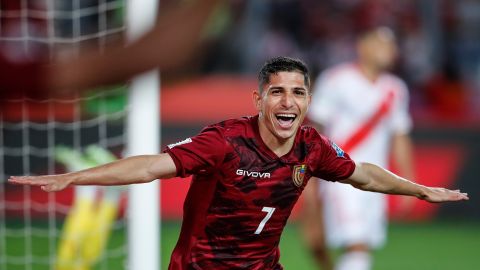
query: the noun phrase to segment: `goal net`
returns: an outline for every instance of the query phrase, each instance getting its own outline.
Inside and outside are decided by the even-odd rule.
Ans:
[[[25,186],[12,186],[4,182],[11,175],[32,175],[62,173],[71,170],[82,169],[109,161],[115,156],[121,156],[126,143],[125,121],[127,117],[126,86],[115,86],[101,91],[94,90],[57,99],[31,99],[20,96],[14,99],[4,100],[2,104],[0,126],[0,246],[0,269],[14,270],[19,269],[125,269],[127,263],[126,224],[123,212],[121,190],[108,188],[72,188],[56,193],[46,193],[37,188]],[[14,62],[42,58],[53,59],[64,54],[80,54],[85,49],[95,48],[101,51],[110,43],[122,38],[125,32],[125,0],[75,0],[71,1],[51,0],[0,0],[0,48],[5,57]],[[87,250],[79,242],[97,242],[94,249]],[[79,198],[85,198],[88,202],[86,206]],[[97,226],[82,224],[93,221]],[[28,80],[29,73],[20,79]]]

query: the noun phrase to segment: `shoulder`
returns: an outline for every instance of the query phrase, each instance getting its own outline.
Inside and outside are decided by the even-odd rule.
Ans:
[[[319,133],[315,128],[311,126],[305,125],[306,126],[301,126],[299,134],[299,140],[304,142],[308,145],[314,146],[315,145],[323,145],[330,140],[325,136]]]
[[[323,71],[320,77],[326,80],[339,80],[345,77],[353,76],[357,73],[357,69],[353,63],[343,63],[334,66],[330,68]]]
[[[407,91],[407,86],[404,80],[403,80],[399,77],[398,76],[391,73],[386,73],[381,76],[383,77],[382,79],[386,81],[386,82],[394,87],[400,91]]]
[[[391,88],[399,98],[403,98],[408,97],[408,89],[407,85],[404,80],[403,80],[399,77],[391,73],[384,73],[386,74],[382,75],[382,81],[383,79],[390,89]]]
[[[231,119],[229,119],[210,125],[205,127],[202,132],[208,130],[216,130],[221,133],[225,136],[241,133],[251,129],[253,121],[254,121],[254,117],[250,116],[249,116],[244,117]]]
[[[301,137],[304,141],[307,147],[308,151],[316,156],[333,156],[342,158],[346,156],[344,151],[338,146],[328,137],[318,132],[315,128],[307,126],[303,126],[301,130]]]
[[[354,87],[352,87],[352,84],[356,84],[360,81],[361,83],[361,76],[359,75],[358,68],[352,63],[344,63],[333,67],[326,70],[322,72],[318,78],[315,83],[315,92],[318,89],[323,89],[324,92],[328,92],[345,93],[350,91],[350,89],[357,89]]]

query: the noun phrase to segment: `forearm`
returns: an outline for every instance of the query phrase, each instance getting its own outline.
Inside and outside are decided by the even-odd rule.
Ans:
[[[176,166],[169,154],[164,153],[157,155],[145,155],[132,157],[120,160],[100,166],[80,171],[65,174],[55,175],[27,176],[11,176],[8,181],[13,184],[32,185],[39,186],[46,191],[58,191],[63,189],[70,185],[121,185],[150,182],[155,179],[164,178],[170,178],[176,175]]]
[[[124,185],[128,184],[149,182],[155,179],[155,175],[150,172],[149,168],[156,158],[154,155],[143,155],[141,156],[135,156],[115,161],[111,163],[88,169],[76,172],[69,173],[65,175],[71,184],[78,185]]]
[[[379,192],[389,194],[393,194],[414,196],[420,199],[432,202],[461,201],[469,199],[468,194],[460,192],[460,190],[450,190],[445,188],[435,187],[429,187],[417,184],[396,175],[378,166],[368,163],[358,163],[352,175],[347,179],[341,182],[350,184],[357,188],[368,191]]]
[[[188,59],[199,45],[205,24],[219,0],[197,0],[190,4],[179,4],[160,15],[155,26],[148,32],[137,40],[130,44],[117,46],[106,50],[104,54],[93,52],[87,53],[73,59],[69,58],[61,60],[56,64],[50,67],[50,87],[57,90],[68,89],[84,89],[124,82],[141,73],[156,68],[166,70],[178,67]]]
[[[358,163],[357,166],[361,168],[359,175],[353,175],[347,182],[351,184],[355,187],[362,190],[377,192],[388,194],[406,195],[413,196],[420,198],[423,198],[428,188],[422,185],[418,184],[396,175],[376,165],[368,163]]]

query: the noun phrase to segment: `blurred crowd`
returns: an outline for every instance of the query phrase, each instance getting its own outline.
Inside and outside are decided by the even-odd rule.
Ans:
[[[212,27],[210,42],[195,66],[203,72],[238,72],[252,75],[265,59],[278,55],[287,55],[301,58],[307,62],[315,75],[327,67],[353,58],[355,33],[376,25],[389,26],[396,32],[400,46],[400,58],[394,72],[406,80],[410,88],[412,99],[412,111],[417,121],[439,121],[445,123],[467,123],[478,122],[480,99],[480,32],[476,29],[480,22],[480,2],[475,0],[450,1],[446,0],[407,0],[403,1],[387,0],[330,0],[324,1],[306,0],[248,1],[230,0],[217,14],[216,24]]]
[[[280,55],[302,58],[310,67],[314,76],[329,66],[354,58],[353,46],[356,33],[373,26],[380,25],[391,27],[396,33],[400,46],[400,58],[394,72],[407,81],[412,96],[411,109],[417,121],[436,121],[450,123],[480,123],[480,53],[480,33],[477,29],[480,24],[480,0],[402,0],[265,0],[261,1],[245,0],[226,0],[216,11],[204,34],[207,41],[189,65],[177,71],[177,75],[215,73],[226,73],[255,74],[265,59]],[[118,34],[126,30],[119,23],[125,14],[123,0],[86,0],[77,2],[55,1],[57,13],[67,16],[56,19],[53,28],[48,27],[48,14],[39,12],[47,9],[47,1],[1,1],[1,36],[16,36],[12,32],[25,32],[20,28],[11,28],[13,18],[8,11],[18,11],[25,2],[31,11],[29,31],[34,30],[29,52],[45,51],[42,35],[48,35],[49,31],[59,35],[55,42],[61,45],[69,38],[71,42],[103,44],[119,40]],[[4,39],[2,47],[4,54],[14,58],[7,48],[25,46],[24,39]],[[177,0],[160,0],[160,12],[168,6],[177,3]],[[76,16],[80,16],[80,26],[73,23]],[[100,38],[95,35],[98,31],[107,33]],[[85,37],[80,39],[71,39],[72,35]],[[83,12],[71,13],[79,8]],[[74,46],[77,50],[84,46]]]

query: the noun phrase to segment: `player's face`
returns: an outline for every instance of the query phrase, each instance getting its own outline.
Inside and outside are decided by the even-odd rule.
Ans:
[[[254,91],[254,100],[260,115],[259,120],[264,127],[269,131],[269,135],[273,135],[278,140],[283,141],[294,137],[298,128],[304,120],[311,98],[309,90],[305,84],[303,73],[295,72],[279,72],[270,76],[270,82],[263,86],[262,93]]]
[[[378,31],[373,35],[366,40],[364,42],[362,50],[363,56],[365,60],[375,67],[380,70],[385,70],[389,69],[394,65],[398,55],[398,51],[393,33],[386,31]]]
[[[374,54],[375,60],[379,67],[383,69],[387,69],[391,68],[394,64],[397,57],[397,48],[395,43],[394,40],[388,37],[381,36],[379,37],[378,38],[377,43],[375,47],[376,53]]]

